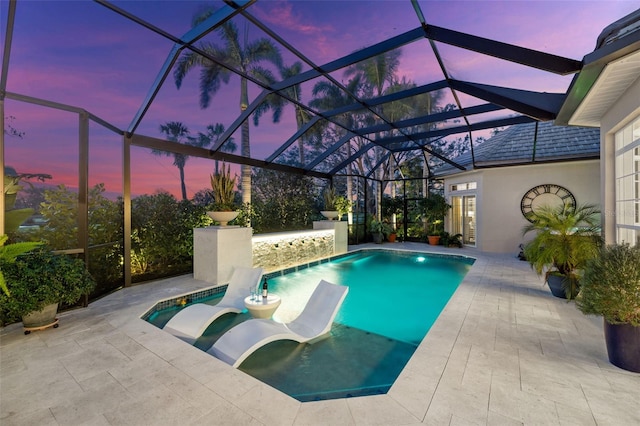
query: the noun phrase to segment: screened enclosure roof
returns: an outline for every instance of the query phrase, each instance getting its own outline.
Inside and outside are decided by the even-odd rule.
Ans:
[[[507,18],[524,13],[504,9],[505,3],[486,2],[481,10],[471,8],[469,3],[408,1],[378,2],[281,2],[242,0],[207,3],[161,1],[30,2],[12,1],[2,3],[2,20],[5,30],[0,95],[8,100],[31,103],[81,113],[85,112],[100,125],[127,138],[134,145],[321,177],[343,174],[371,175],[377,170],[422,155],[459,170],[467,169],[443,149],[449,141],[462,140],[470,148],[493,130],[517,124],[555,121],[564,103],[571,78],[583,68],[582,53],[573,52],[560,24],[566,16],[554,17],[543,10],[553,2],[537,3],[538,11],[557,27],[546,40],[526,44],[526,30]],[[158,124],[170,121],[184,123],[199,130],[200,139],[192,138],[189,143],[159,135]],[[576,20],[593,10],[574,10]],[[515,3],[512,8],[537,6]],[[626,14],[632,6],[622,4]]]

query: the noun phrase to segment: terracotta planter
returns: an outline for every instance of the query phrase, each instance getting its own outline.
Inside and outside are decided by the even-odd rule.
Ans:
[[[227,226],[228,222],[236,218],[240,213],[236,211],[210,211],[206,214],[215,221],[220,223],[220,226]]]
[[[396,240],[397,234],[395,233],[391,233],[390,235],[389,233],[388,240],[390,242],[395,242]]]
[[[441,237],[440,236],[436,236],[432,235],[427,237],[430,245],[439,245],[439,242]]]
[[[636,327],[630,324],[611,324],[604,320],[604,331],[609,361],[618,367],[633,372],[640,373],[640,327]]]
[[[23,326],[26,328],[37,328],[44,327],[51,324],[55,323],[58,306],[58,302],[44,307],[42,310],[32,312],[23,316],[22,317]]]

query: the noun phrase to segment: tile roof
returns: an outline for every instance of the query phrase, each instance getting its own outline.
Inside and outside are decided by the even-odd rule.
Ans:
[[[485,167],[535,163],[536,162],[565,161],[599,158],[600,150],[600,128],[555,126],[552,122],[539,122],[537,139],[535,143],[535,157],[534,150],[535,122],[522,124],[513,125],[478,145],[474,145],[475,167]],[[470,150],[451,160],[471,170],[474,168]],[[449,175],[462,172],[452,166],[446,164],[434,170],[436,176]]]

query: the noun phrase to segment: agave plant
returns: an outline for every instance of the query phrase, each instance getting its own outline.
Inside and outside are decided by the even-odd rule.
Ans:
[[[235,195],[236,177],[231,178],[230,170],[230,166],[222,164],[221,171],[218,173],[210,175],[211,185],[212,190],[211,192],[214,202],[213,210],[222,211],[231,211],[236,210]]]
[[[524,254],[534,270],[540,275],[545,274],[545,282],[551,273],[558,273],[564,277],[565,291],[569,299],[577,294],[579,286],[579,273],[585,266],[587,262],[597,256],[601,243],[599,210],[593,205],[587,204],[575,206],[565,204],[556,207],[550,206],[542,206],[536,209],[532,222],[523,228],[523,235],[533,231],[537,232],[536,236],[524,246]]]

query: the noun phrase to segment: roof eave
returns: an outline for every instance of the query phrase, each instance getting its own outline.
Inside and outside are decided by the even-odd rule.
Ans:
[[[628,35],[612,42],[594,51],[583,58],[583,66],[581,71],[575,75],[568,90],[566,98],[556,118],[555,123],[559,125],[579,125],[572,122],[572,121],[577,110],[598,83],[598,79],[608,64],[640,50],[640,31],[636,31]],[[587,125],[590,123],[581,123],[580,125]],[[589,127],[599,127],[592,124]]]

